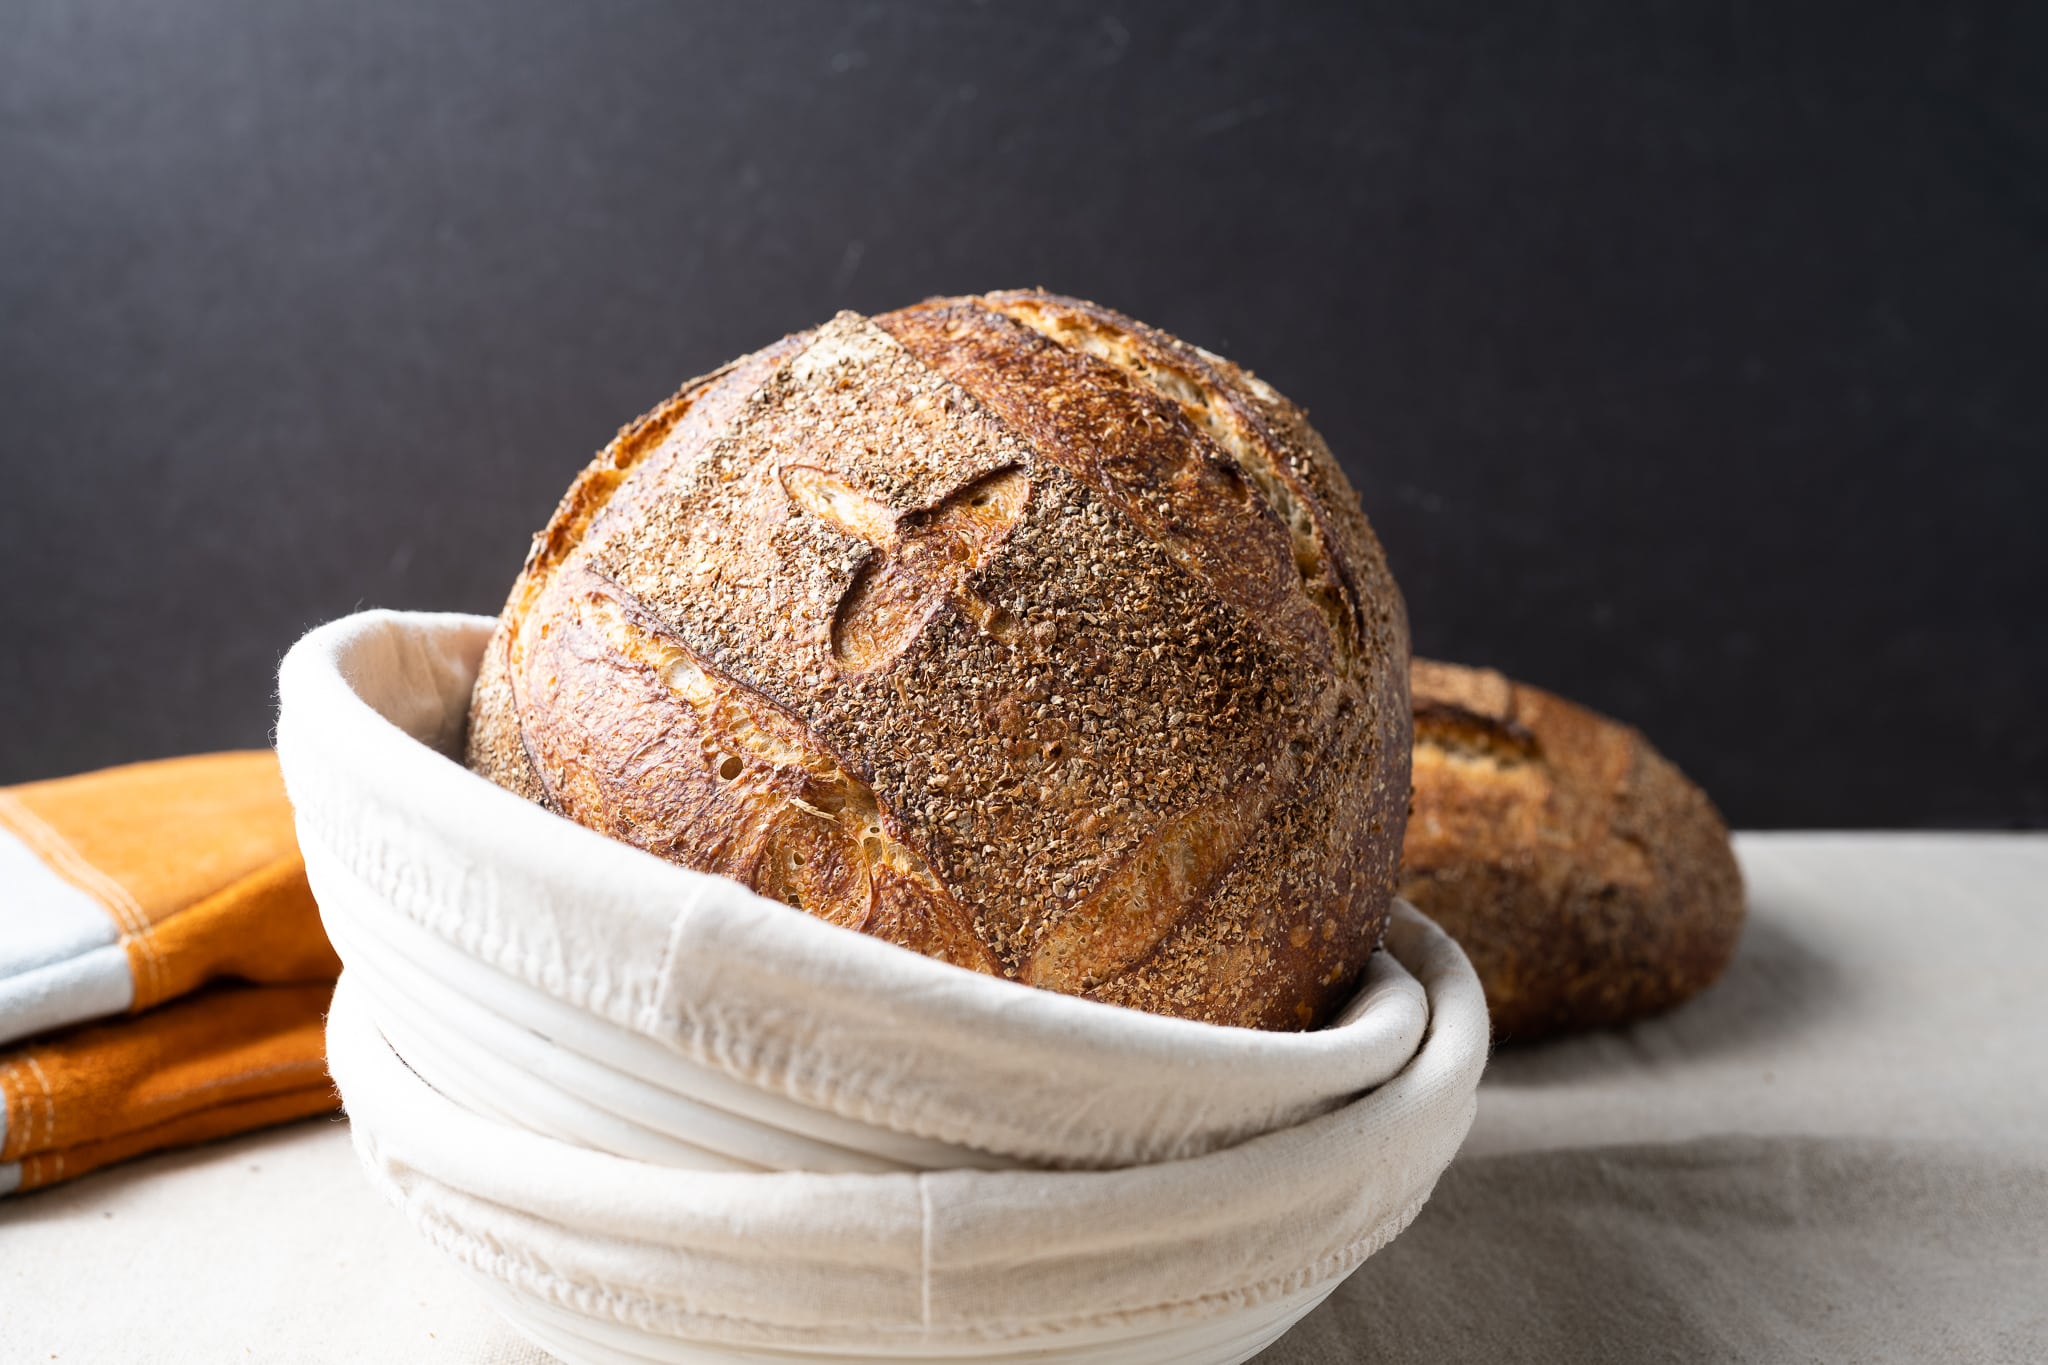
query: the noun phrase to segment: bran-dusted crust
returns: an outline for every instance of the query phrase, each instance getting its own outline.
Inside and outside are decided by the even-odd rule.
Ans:
[[[1633,729],[1495,672],[1416,659],[1412,669],[1414,795],[1401,866],[1400,892],[1463,945],[1485,987],[1496,1039],[1514,1041],[1623,1023],[1673,1007],[1716,981],[1733,954],[1744,918],[1744,889],[1725,826],[1707,796]]]
[[[599,453],[538,537],[491,642],[473,697],[467,759],[478,772],[579,822],[685,865],[730,876],[808,912],[971,969],[1159,1013],[1261,1028],[1309,1028],[1344,998],[1383,930],[1408,802],[1407,626],[1397,589],[1343,474],[1297,409],[1231,364],[1090,303],[1028,291],[928,302],[871,320],[849,313],[694,382]]]

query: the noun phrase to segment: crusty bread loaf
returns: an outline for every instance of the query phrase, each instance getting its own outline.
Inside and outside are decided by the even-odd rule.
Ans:
[[[536,542],[489,647],[471,707],[471,767],[581,823],[690,867],[725,874],[813,914],[980,972],[1160,1013],[1270,1029],[1314,1026],[1346,995],[1384,927],[1408,798],[1407,630],[1402,603],[1352,489],[1304,416],[1261,381],[1218,357],[1082,300],[1021,292],[931,301],[871,320],[848,313],[698,380],[621,434],[579,477]]]
[[[1732,956],[1745,914],[1742,883],[1723,822],[1706,796],[1633,729],[1495,672],[1417,659],[1411,673],[1414,720],[1413,800],[1401,868],[1400,892],[1461,942],[1484,984],[1497,1040],[1524,1040],[1577,1029],[1611,1026],[1671,1007],[1713,983]]]

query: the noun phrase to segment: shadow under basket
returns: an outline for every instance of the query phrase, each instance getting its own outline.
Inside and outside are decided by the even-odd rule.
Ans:
[[[1458,948],[1402,902],[1354,1000],[1329,1027],[1301,1035],[1216,1027],[1077,1000],[956,969],[793,911],[725,879],[691,873],[558,818],[469,773],[455,758],[488,618],[371,612],[312,631],[283,662],[278,743],[310,878],[345,969],[329,1022],[329,1057],[365,1171],[419,1232],[468,1272],[518,1331],[567,1361],[911,1361],[1238,1362],[1270,1344],[1412,1220],[1469,1129],[1488,1038],[1482,990]]]

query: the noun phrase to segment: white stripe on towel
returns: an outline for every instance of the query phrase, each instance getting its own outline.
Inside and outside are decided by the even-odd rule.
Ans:
[[[0,1045],[52,1028],[125,1010],[134,998],[134,985],[126,953],[119,944],[119,929],[109,911],[91,896],[50,870],[30,848],[10,832],[0,828]]]

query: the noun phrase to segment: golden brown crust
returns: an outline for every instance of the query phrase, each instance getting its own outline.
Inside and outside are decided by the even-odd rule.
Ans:
[[[1305,413],[1251,373],[1218,356],[1098,304],[1039,291],[1010,291],[987,296],[987,304],[1066,345],[1100,357],[1168,399],[1257,485],[1287,535],[1301,590],[1326,621],[1342,670],[1365,692],[1365,740],[1387,755],[1406,756],[1411,744],[1407,673],[1378,666],[1380,661],[1409,653],[1404,602],[1355,491]],[[1363,817],[1371,832],[1401,828],[1407,809],[1400,757],[1387,766],[1388,781],[1368,792]],[[1394,875],[1392,866],[1374,865],[1367,877],[1375,885]],[[1384,849],[1388,857],[1399,854],[1397,840]]]
[[[472,694],[467,724],[465,761],[470,768],[527,800],[553,807],[525,747],[512,682],[509,659],[510,632],[509,613],[498,624],[486,646]]]
[[[465,759],[470,768],[527,799],[553,807],[526,745],[512,677],[512,643],[519,626],[564,559],[581,544],[593,521],[617,498],[626,515],[637,500],[654,494],[637,489],[618,498],[632,471],[644,463],[663,468],[691,464],[763,378],[801,346],[806,334],[797,334],[687,383],[666,402],[623,428],[569,486],[547,525],[534,536],[524,564],[483,656],[468,718]]]
[[[692,385],[598,456],[541,535],[492,641],[472,706],[471,766],[591,827],[919,951],[1049,988],[1214,1022],[1297,1029],[1319,1020],[1347,991],[1384,925],[1407,790],[1406,634],[1397,592],[1359,516],[1317,507],[1283,400],[1250,396],[1245,376],[1092,305],[1037,294],[935,301],[872,321],[848,314]],[[1035,299],[1052,318],[1087,309],[1093,346],[1077,349],[1011,317]],[[1326,495],[1352,497],[1331,463]]]
[[[1573,1030],[1617,1025],[1677,1005],[1716,980],[1732,956],[1744,917],[1742,883],[1724,825],[1706,796],[1633,729],[1492,671],[1417,660],[1411,673],[1415,721],[1414,796],[1401,867],[1401,893],[1459,940],[1482,978],[1497,1038],[1523,1040]]]
[[[974,396],[1045,459],[1073,476],[1192,576],[1292,650],[1326,663],[1334,652],[1329,630],[1303,592],[1294,568],[1288,533],[1240,465],[1204,437],[1179,408],[1107,361],[1054,342],[973,300],[944,300],[904,309],[876,321],[912,355]]]

